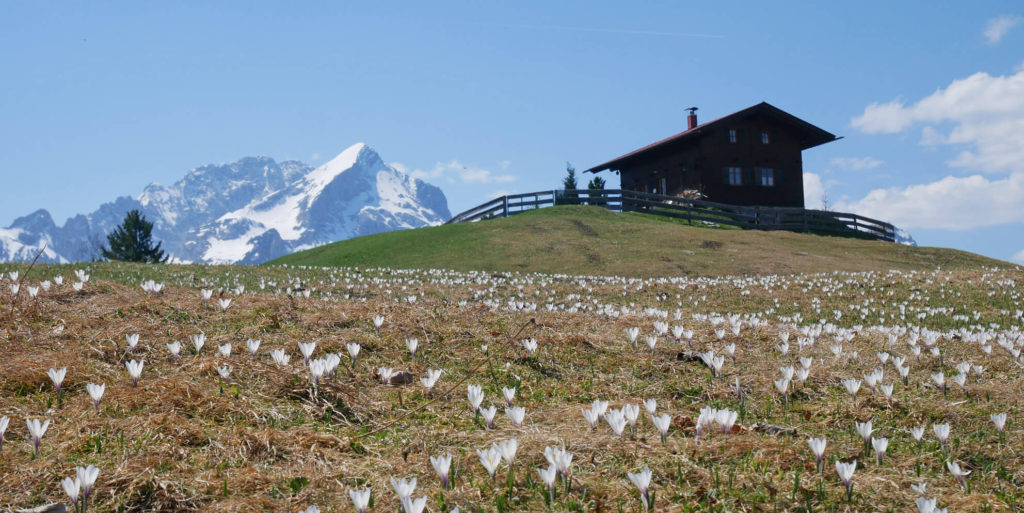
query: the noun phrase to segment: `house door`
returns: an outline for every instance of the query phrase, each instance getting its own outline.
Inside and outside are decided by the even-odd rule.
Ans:
[[[667,195],[667,178],[663,177],[658,180],[658,187],[657,194]]]

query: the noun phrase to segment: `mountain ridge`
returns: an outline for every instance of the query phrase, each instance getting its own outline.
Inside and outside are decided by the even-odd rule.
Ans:
[[[104,236],[120,223],[126,211],[139,208],[154,225],[154,238],[162,241],[173,262],[257,264],[299,249],[306,249],[342,239],[384,231],[441,224],[450,216],[445,195],[439,188],[405,174],[388,164],[366,143],[356,143],[325,164],[315,167],[293,160],[278,162],[268,156],[244,157],[236,161],[195,167],[170,186],[152,182],[136,197],[122,196],[102,204],[93,213],[74,215],[59,227],[45,208],[17,218],[8,228],[0,228],[0,261],[29,261],[42,249],[41,261],[57,263],[97,259]]]

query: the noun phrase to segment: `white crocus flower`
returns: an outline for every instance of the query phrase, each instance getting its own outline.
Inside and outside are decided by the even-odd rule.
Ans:
[[[103,396],[105,391],[105,384],[100,384],[89,383],[87,386],[87,391],[93,402],[95,410],[98,414],[98,407]]]
[[[888,446],[888,439],[884,438],[871,438],[871,444],[876,456],[877,464],[880,465],[882,464],[882,460]]]
[[[400,499],[409,497],[414,493],[417,482],[417,478],[395,480],[394,476],[389,479],[396,494]]]
[[[467,396],[468,400],[472,407],[474,411],[478,410],[484,398],[484,394],[480,385],[468,385],[467,390]]]
[[[663,444],[666,440],[671,423],[671,417],[667,414],[663,414],[659,416],[652,416],[652,423],[658,431],[661,437]]]
[[[129,352],[135,353],[134,352],[138,343],[140,339],[140,336],[138,333],[126,334],[126,341],[128,345]]]
[[[217,368],[218,373],[223,381],[229,381],[232,370],[231,365],[226,365]]]
[[[554,464],[549,464],[548,468],[546,469],[538,467],[537,471],[541,478],[548,488],[549,495],[553,494],[555,480],[558,474],[557,469]]]
[[[502,390],[502,394],[506,400],[507,406],[511,407],[514,399],[516,395],[516,388],[514,387],[509,388],[503,387]]]
[[[494,418],[497,410],[495,406],[492,405],[486,408],[479,408],[478,410],[483,417],[485,422],[485,424],[488,429],[492,428]]]
[[[516,427],[521,427],[525,418],[525,407],[512,407],[506,409],[505,413]]]
[[[133,386],[137,387],[139,379],[143,370],[144,364],[144,360],[136,361],[133,359],[125,364],[128,372],[133,382]]]
[[[366,488],[361,490],[349,490],[349,496],[357,513],[366,513],[369,503],[371,495],[371,488]]]
[[[353,342],[349,342],[351,343],[346,344],[346,348],[350,357],[352,361],[353,368],[354,368],[357,357],[361,349],[360,344]]]
[[[448,481],[452,457],[449,453],[443,456],[435,457],[431,456],[429,459],[432,466],[441,480],[443,489],[448,490]]]
[[[621,410],[614,409],[608,411],[604,416],[604,418],[613,431],[617,436],[621,436],[627,423],[626,419]]]
[[[646,465],[643,470],[634,474],[635,473],[627,473],[628,478],[636,487],[640,493],[642,502],[645,510],[647,510],[649,506],[648,501],[648,490],[652,476],[652,472]]]
[[[41,443],[41,440],[50,425],[50,420],[48,419],[41,423],[38,419],[26,419],[27,427],[33,442],[33,459],[38,456],[39,447]]]
[[[58,369],[50,368],[47,374],[53,383],[58,394],[58,401],[61,395],[61,390],[62,384],[65,378],[67,370],[65,366],[65,368]]]
[[[433,388],[440,377],[443,371],[440,369],[428,369],[426,377],[420,379],[421,383],[427,390],[431,390]]]
[[[531,338],[529,339],[525,339],[521,341],[522,346],[525,348],[529,356],[534,356],[538,348],[538,343],[535,339]]]
[[[1002,433],[1004,430],[1007,418],[1007,413],[1002,413],[998,414],[993,414],[989,417],[999,432]]]
[[[950,426],[947,422],[943,424],[933,424],[933,430],[941,445],[944,447],[949,436],[950,432]]]
[[[308,365],[311,356],[314,351],[316,346],[316,342],[312,342],[306,343],[298,342],[298,346],[304,360],[304,364]]]
[[[947,461],[947,467],[951,474],[953,474],[963,487],[966,489],[967,486],[965,477],[970,474],[971,471],[962,469],[958,463],[954,461]]]
[[[818,470],[820,473],[822,470],[823,455],[826,448],[827,442],[825,436],[820,438],[809,438],[808,443],[815,457]]]
[[[10,420],[8,416],[4,415],[5,416],[0,416],[0,450],[2,450],[4,438],[4,436],[9,425]]]
[[[842,483],[847,490],[848,497],[852,496],[852,489],[853,487],[852,478],[855,472],[857,464],[856,460],[850,463],[846,463],[837,460],[835,463],[836,470]]]
[[[283,349],[279,349],[271,351],[271,356],[275,363],[279,365],[287,365],[290,360],[290,356],[286,354]]]
[[[61,482],[63,489],[68,496],[72,503],[73,507],[77,510],[79,497],[81,488],[81,481],[77,478],[66,477]]]
[[[174,358],[177,359],[179,355],[182,345],[179,341],[174,341],[174,342],[166,344],[167,348]]]
[[[204,333],[199,333],[201,334],[191,336],[190,339],[194,347],[196,354],[200,354],[202,348],[205,344],[206,340],[206,337]]]
[[[497,468],[501,461],[501,454],[495,446],[490,448],[477,450],[478,457],[481,463],[485,468],[492,479],[493,479]]]

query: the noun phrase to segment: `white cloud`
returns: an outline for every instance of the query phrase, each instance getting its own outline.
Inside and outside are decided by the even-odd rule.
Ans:
[[[867,157],[836,157],[831,159],[831,164],[836,167],[846,170],[865,170],[874,169],[882,165],[884,162],[869,156]]]
[[[446,163],[438,162],[431,170],[423,170],[419,169],[408,171],[407,167],[398,163],[391,163],[395,168],[416,178],[427,180],[445,178],[450,184],[459,181],[465,183],[507,183],[517,180],[516,175],[506,174],[496,174],[487,169],[463,164],[456,159]],[[508,167],[503,160],[499,165],[503,170]]]
[[[874,102],[867,106],[863,114],[851,120],[851,125],[866,133],[872,134],[883,133],[887,134],[900,132],[911,125],[913,121],[912,117],[908,115],[904,102],[900,99],[896,99],[884,104]]]
[[[1016,15],[1002,15],[988,20],[986,27],[983,33],[989,44],[996,44],[1015,26],[1024,21],[1024,17]]]
[[[932,183],[873,190],[859,201],[838,203],[834,210],[856,213],[886,221],[902,228],[914,228],[962,230],[1024,221],[1024,172],[1018,172],[1001,179],[992,180],[980,175],[961,177],[948,176]],[[805,172],[805,197],[807,193],[807,176]]]
[[[814,173],[803,172],[803,185],[805,200],[805,208],[812,209],[821,209],[823,206],[823,200],[825,192],[825,188],[819,175]]]
[[[952,166],[983,172],[1005,173],[1022,170],[1024,161],[1024,69],[1012,75],[994,76],[980,72],[963,79],[955,80],[946,87],[910,105],[898,98],[887,103],[873,103],[867,106],[862,114],[850,120],[853,126],[868,134],[901,132],[918,122],[929,124],[922,131],[921,143],[925,145],[949,145],[964,149],[948,163]],[[952,122],[953,128],[945,133],[936,124]]]
[[[1024,264],[1024,249],[1022,249],[1022,250],[1015,254],[1011,259],[1014,263]]]

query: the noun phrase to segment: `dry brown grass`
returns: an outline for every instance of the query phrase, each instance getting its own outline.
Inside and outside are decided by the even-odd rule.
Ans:
[[[800,286],[769,290],[752,287],[745,296],[730,282],[683,290],[670,283],[654,283],[623,298],[620,285],[593,282],[588,293],[570,279],[549,284],[499,285],[498,297],[580,293],[611,302],[676,309],[674,294],[682,294],[683,324],[697,330],[691,349],[663,337],[653,353],[625,343],[625,329],[637,325],[650,334],[650,319],[629,316],[613,319],[590,312],[522,313],[491,309],[478,302],[457,306],[485,285],[399,284],[368,284],[357,294],[369,300],[328,301],[249,293],[236,297],[227,312],[201,303],[197,290],[175,285],[157,297],[113,281],[91,281],[85,293],[50,292],[31,304],[22,298],[4,323],[6,334],[0,341],[0,413],[12,417],[0,457],[0,507],[21,507],[65,500],[58,481],[89,462],[101,468],[94,511],[294,511],[314,503],[324,511],[350,511],[349,488],[372,486],[376,511],[395,511],[398,505],[387,478],[419,476],[416,496],[430,495],[428,510],[439,511],[440,484],[428,462],[428,456],[453,453],[454,489],[442,493],[448,509],[496,511],[498,496],[506,496],[508,511],[546,510],[536,471],[545,446],[563,446],[575,454],[572,492],[558,495],[558,510],[637,511],[639,502],[624,473],[651,466],[657,511],[687,511],[699,508],[733,511],[799,510],[810,500],[815,511],[909,511],[915,497],[908,484],[922,480],[950,511],[1007,511],[1022,487],[1021,372],[1009,358],[980,359],[976,346],[955,340],[943,342],[947,366],[966,359],[987,366],[982,383],[970,383],[970,401],[953,387],[947,398],[923,385],[940,366],[928,356],[912,364],[910,387],[898,383],[893,407],[864,389],[853,406],[838,382],[881,366],[873,355],[879,350],[908,355],[902,340],[890,350],[882,336],[864,331],[845,350],[861,352],[858,359],[833,359],[826,336],[801,354],[816,357],[809,381],[796,388],[787,411],[772,386],[780,365],[796,365],[796,343],[787,357],[774,350],[779,327],[745,327],[740,337],[725,337],[738,345],[738,363],[726,362],[725,375],[711,381],[704,365],[676,358],[680,350],[722,349],[710,325],[690,319],[690,312],[757,312],[778,300],[815,319],[809,295],[821,295],[825,314],[870,297],[890,299],[875,286],[847,287],[845,298],[803,291]],[[973,293],[956,299],[992,319],[1015,300],[984,294],[997,277],[1024,279],[1019,271],[1001,271],[982,279],[982,271],[958,271],[935,276],[888,277],[901,300],[916,288],[938,300],[940,284]],[[610,400],[613,408],[652,397],[675,421],[665,445],[642,418],[637,434],[617,439],[603,422],[595,433],[586,429],[580,410],[595,398]],[[952,423],[955,458],[971,470],[971,494],[964,493],[945,469],[933,441],[919,449],[903,430],[910,427],[935,422]],[[702,406],[739,408],[731,384],[739,376],[746,394],[742,427],[727,436],[716,433],[699,445],[693,438],[693,420]],[[339,373],[317,388],[311,386],[295,343],[315,340],[316,354],[345,353],[344,343],[354,341],[364,346],[354,373],[345,355]],[[827,436],[829,458],[858,458],[854,502],[847,505],[831,464],[818,476],[806,437]],[[519,440],[514,486],[507,492],[505,466],[492,484],[474,451],[510,437]],[[461,380],[485,386],[486,403],[500,406],[493,431],[474,422],[461,385],[446,397],[442,392]],[[891,445],[881,468],[864,455],[852,421],[870,419]],[[527,408],[526,425],[517,429],[504,417],[500,386],[519,386],[516,403]],[[32,460],[25,418],[52,418],[38,459]],[[372,370],[384,365],[414,373],[417,383],[399,387],[379,385]],[[797,428],[796,437],[764,435],[747,429],[758,420]],[[45,371],[65,366],[69,369],[60,407]],[[1000,450],[988,414],[1009,412],[1009,432]],[[435,392],[425,395],[417,380],[431,367],[446,370]],[[143,357],[147,364],[138,388],[132,387],[123,362]],[[108,384],[98,415],[93,409],[84,386],[91,382]],[[527,336],[540,340],[539,357],[528,359],[516,342]],[[282,347],[293,357],[289,368],[276,367],[267,354]],[[195,356],[187,336],[203,332],[209,336],[200,356]],[[124,335],[140,332],[142,340],[134,356],[125,353]],[[415,305],[385,297],[386,287],[403,296],[424,291]],[[263,339],[258,358],[250,357],[244,346],[247,337]],[[419,354],[411,359],[402,342],[407,336],[420,338]],[[164,344],[177,339],[185,345],[180,360],[172,359]],[[232,382],[223,385],[215,368],[227,362],[233,367]],[[380,313],[388,319],[378,335],[369,320]],[[220,357],[216,345],[233,343],[231,358]],[[693,311],[685,298],[708,297]],[[896,375],[890,364],[884,382],[893,382]]]

